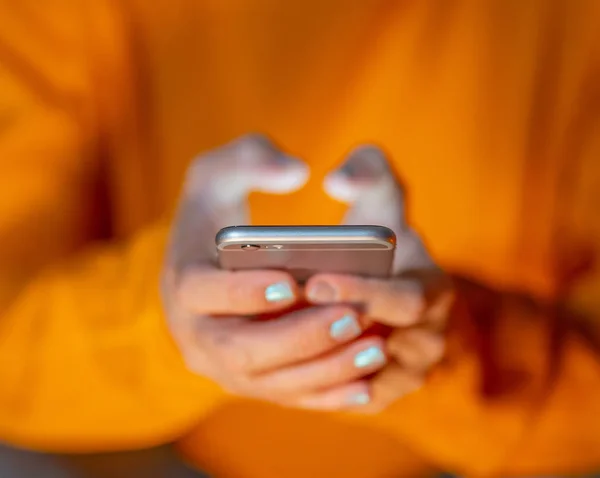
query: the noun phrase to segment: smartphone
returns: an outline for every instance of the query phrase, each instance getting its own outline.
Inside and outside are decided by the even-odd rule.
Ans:
[[[396,237],[393,231],[387,227],[375,225],[345,226],[232,226],[221,229],[216,236],[217,255],[220,267],[227,270],[268,269],[283,269],[289,271],[297,281],[304,282],[315,273],[327,272],[384,278],[390,276],[396,243]]]

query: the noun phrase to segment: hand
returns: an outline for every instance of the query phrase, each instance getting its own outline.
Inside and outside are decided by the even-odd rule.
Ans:
[[[343,165],[325,179],[325,188],[329,195],[351,205],[344,222],[348,224],[379,224],[391,228],[397,234],[397,246],[392,279],[384,280],[332,274],[318,274],[307,282],[306,295],[312,304],[352,304],[362,306],[364,323],[378,323],[389,327],[385,349],[388,365],[376,375],[371,382],[369,403],[362,410],[371,412],[383,409],[402,396],[422,386],[430,369],[443,357],[445,343],[444,332],[453,298],[450,280],[433,262],[419,236],[406,224],[403,191],[381,151],[373,147],[363,147],[354,151]]]
[[[324,409],[340,409],[364,401],[369,385],[360,379],[384,366],[383,339],[376,336],[359,338],[366,325],[351,306],[343,305],[318,306],[285,313],[298,299],[299,293],[291,276],[285,272],[269,270],[232,272],[219,270],[214,265],[214,235],[223,226],[249,223],[246,199],[251,190],[285,193],[301,187],[308,176],[307,168],[300,162],[278,151],[263,138],[250,135],[198,158],[189,169],[167,257],[162,284],[164,306],[170,330],[189,368],[199,374],[209,378],[233,394],[263,399],[288,406]],[[277,320],[257,320],[251,316],[280,313]]]

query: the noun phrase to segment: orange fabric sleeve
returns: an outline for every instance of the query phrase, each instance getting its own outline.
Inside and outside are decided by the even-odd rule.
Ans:
[[[88,451],[148,446],[173,440],[197,423],[221,395],[212,383],[188,372],[169,338],[158,297],[158,273],[164,234],[161,228],[147,230],[126,246],[108,246],[49,268],[37,274],[3,307],[0,332],[0,438],[9,442],[47,450]]]
[[[96,125],[85,68],[85,56],[72,25],[78,25],[78,9],[62,8],[56,1],[57,15],[48,16],[49,6],[23,5],[19,2],[2,2],[0,22],[0,440],[47,450],[99,450],[151,445],[174,439],[194,424],[212,404],[215,388],[206,381],[187,372],[167,332],[159,301],[158,281],[167,227],[150,227],[125,244],[101,244],[91,250],[88,242],[94,238],[93,193],[99,163],[95,157]]]

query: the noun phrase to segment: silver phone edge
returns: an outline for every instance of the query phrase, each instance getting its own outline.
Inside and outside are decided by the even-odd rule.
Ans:
[[[309,243],[314,244],[335,242],[342,244],[354,244],[375,243],[383,245],[390,249],[394,249],[396,242],[395,233],[387,227],[378,225],[367,225],[345,226],[229,226],[222,229],[216,235],[215,240],[218,251],[230,245],[253,244],[273,244],[277,243],[288,244]]]

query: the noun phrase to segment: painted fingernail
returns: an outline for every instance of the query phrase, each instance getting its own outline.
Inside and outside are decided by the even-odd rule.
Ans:
[[[349,396],[347,401],[348,405],[353,406],[359,406],[368,404],[370,402],[371,398],[369,394],[365,392],[361,392]]]
[[[329,283],[325,282],[318,282],[312,286],[308,292],[308,299],[313,302],[320,303],[325,303],[334,301],[336,297],[336,291]]]
[[[363,332],[357,320],[354,316],[347,314],[330,325],[330,336],[337,341],[347,341],[357,337]]]
[[[268,286],[265,290],[265,297],[268,302],[278,302],[283,301],[290,300],[294,298],[294,294],[290,285],[286,282],[280,282]]]
[[[356,354],[354,361],[354,365],[358,368],[365,368],[383,364],[386,362],[386,358],[383,352],[378,346],[372,346]]]

